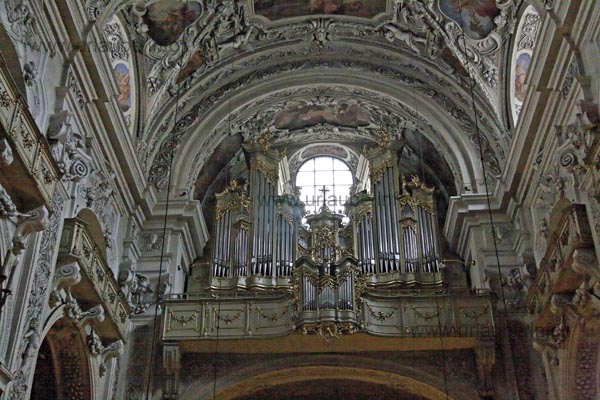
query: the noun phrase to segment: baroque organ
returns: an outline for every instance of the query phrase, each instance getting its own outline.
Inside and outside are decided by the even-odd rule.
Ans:
[[[217,194],[211,258],[202,264],[201,291],[242,295],[258,291],[288,293],[292,295],[297,325],[308,331],[327,328],[336,332],[352,332],[360,328],[360,302],[365,291],[406,288],[438,288],[443,286],[438,229],[433,188],[429,188],[417,176],[405,177],[398,167],[403,141],[384,140],[379,146],[364,150],[363,155],[369,164],[370,189],[352,192],[345,205],[348,222],[343,224],[343,216],[334,212],[328,207],[325,187],[321,205],[316,213],[305,215],[304,206],[297,192],[285,193],[280,188],[290,186],[289,182],[281,182],[279,174],[283,154],[263,143],[251,143],[244,146],[249,176],[242,182],[234,179],[224,191]]]

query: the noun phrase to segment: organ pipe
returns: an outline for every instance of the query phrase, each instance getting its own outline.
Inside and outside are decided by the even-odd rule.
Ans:
[[[371,192],[354,193],[347,205],[347,214],[350,218],[353,248],[341,248],[339,237],[342,217],[332,212],[324,205],[319,214],[308,217],[311,238],[302,249],[302,257],[298,254],[299,232],[304,229],[300,224],[303,211],[297,195],[278,195],[278,156],[254,146],[246,149],[250,167],[249,178],[243,188],[233,181],[224,192],[217,194],[217,204],[213,228],[214,238],[210,276],[218,280],[236,278],[243,284],[247,278],[256,277],[261,284],[287,285],[294,278],[297,261],[305,256],[311,258],[317,274],[337,279],[341,270],[338,264],[346,254],[355,257],[359,275],[379,277],[372,282],[417,282],[425,274],[439,274],[439,253],[437,222],[432,189],[427,187],[415,177],[405,178],[400,176],[397,155],[401,146],[385,144],[369,153]],[[346,310],[354,301],[353,275],[339,281],[339,287],[323,292],[315,282],[301,280],[304,307],[326,306]],[[427,282],[442,282],[437,278]],[[223,287],[214,283],[213,287]]]

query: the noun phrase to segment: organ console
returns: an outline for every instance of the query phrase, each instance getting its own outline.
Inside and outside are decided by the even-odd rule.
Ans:
[[[343,246],[340,240],[343,216],[330,210],[325,200],[327,188],[323,188],[323,204],[316,214],[304,216],[304,208],[298,194],[278,194],[279,166],[282,155],[261,143],[246,144],[244,148],[249,167],[249,178],[243,186],[233,180],[228,188],[217,196],[209,289],[252,290],[278,290],[293,293],[296,322],[306,332],[327,330],[331,332],[358,330],[361,296],[366,288],[435,287],[443,284],[440,266],[438,231],[433,188],[428,188],[417,176],[405,177],[398,169],[398,155],[402,147],[402,141],[383,140],[379,146],[365,150],[363,155],[369,160],[371,188],[351,195],[345,206],[352,237]],[[302,225],[302,217],[306,217],[306,225]]]

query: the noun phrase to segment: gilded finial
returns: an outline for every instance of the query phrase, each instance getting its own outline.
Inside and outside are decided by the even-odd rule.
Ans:
[[[406,178],[403,174],[401,178],[402,180],[402,195],[409,195],[409,193],[407,189],[407,183]]]
[[[391,140],[391,136],[388,130],[384,128],[381,128],[381,134],[380,138],[379,147],[383,149],[384,148],[389,144]]]

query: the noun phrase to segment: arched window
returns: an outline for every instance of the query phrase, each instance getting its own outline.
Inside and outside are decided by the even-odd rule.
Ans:
[[[324,198],[330,210],[340,214],[345,214],[344,206],[350,194],[350,189],[353,183],[353,177],[348,165],[334,157],[328,156],[319,156],[307,160],[299,169],[296,176],[296,185],[300,190],[300,200],[306,204],[306,213],[316,213],[321,208]]]

